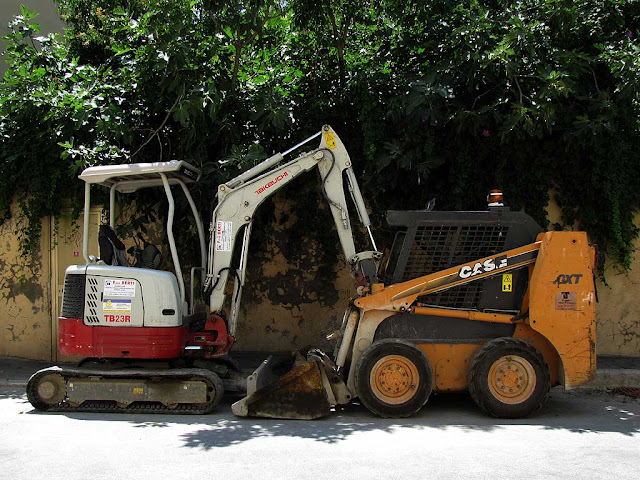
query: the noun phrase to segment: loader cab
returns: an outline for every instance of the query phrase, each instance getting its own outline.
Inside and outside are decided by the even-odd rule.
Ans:
[[[86,168],[79,177],[85,184],[83,239],[83,255],[87,266],[105,267],[98,270],[102,276],[107,275],[113,278],[113,282],[117,278],[139,277],[143,272],[133,273],[128,266],[123,244],[115,235],[115,206],[116,192],[127,194],[135,192],[143,188],[163,188],[168,202],[168,209],[166,229],[171,256],[175,272],[175,279],[163,279],[168,272],[144,272],[142,281],[148,284],[148,290],[152,289],[151,285],[163,289],[162,285],[168,281],[177,287],[177,308],[166,308],[161,310],[169,311],[174,310],[177,323],[184,316],[192,312],[194,307],[193,288],[195,270],[200,270],[203,275],[206,259],[206,251],[203,225],[187,186],[199,180],[201,175],[200,170],[184,161],[173,160],[166,162],[98,166]],[[187,306],[185,288],[180,260],[173,233],[175,214],[175,205],[171,186],[180,186],[190,206],[197,228],[200,247],[200,266],[192,268],[191,277],[191,295]],[[99,238],[101,259],[89,254],[89,215],[91,187],[94,183],[109,189],[109,225],[102,225]],[[155,270],[160,262],[159,250],[153,245],[146,245],[142,251],[137,252],[136,267],[146,270]],[[118,292],[120,284],[112,285],[111,293],[126,293],[126,288]],[[103,286],[101,297],[105,291]]]
[[[395,238],[382,277],[387,286],[437,272],[467,262],[533,243],[542,229],[532,218],[523,212],[513,211],[503,205],[501,200],[489,203],[488,211],[437,211],[431,210],[409,211],[387,211],[386,216],[387,224],[396,231]],[[509,273],[507,277],[491,278],[459,286],[420,298],[420,302],[430,306],[500,313],[518,313],[527,286],[528,276],[526,268]]]

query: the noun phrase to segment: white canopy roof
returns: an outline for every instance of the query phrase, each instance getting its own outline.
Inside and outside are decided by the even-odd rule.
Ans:
[[[123,192],[133,192],[141,188],[162,186],[162,180],[159,173],[165,174],[171,185],[179,180],[185,183],[192,183],[199,180],[201,173],[199,169],[184,161],[178,160],[172,160],[167,162],[142,163],[132,164],[108,165],[89,167],[82,172],[79,178],[89,184],[99,184],[109,188],[116,184],[116,190]]]

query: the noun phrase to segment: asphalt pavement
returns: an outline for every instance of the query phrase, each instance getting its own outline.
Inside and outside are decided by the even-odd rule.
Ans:
[[[640,452],[640,400],[596,390],[581,390],[568,392],[555,388],[548,403],[537,415],[525,419],[501,420],[483,415],[467,395],[434,395],[418,414],[408,419],[383,419],[375,417],[357,403],[337,410],[324,419],[313,421],[290,421],[233,417],[230,408],[231,398],[226,398],[214,413],[204,416],[117,414],[44,413],[32,410],[21,386],[3,386],[0,393],[0,478],[16,480],[49,480],[62,477],[66,480],[175,479],[195,478],[281,480],[356,479],[523,479],[540,478],[605,479],[638,478],[638,460]]]
[[[540,412],[530,418],[514,420],[493,419],[483,414],[466,394],[433,395],[419,414],[407,419],[383,419],[375,417],[357,402],[335,410],[329,417],[314,421],[293,421],[234,417],[229,406],[238,398],[227,395],[214,413],[207,415],[174,415],[78,413],[46,413],[35,411],[26,399],[24,386],[32,373],[52,363],[0,356],[0,479],[48,480],[52,478],[106,480],[175,478],[257,479],[388,479],[463,478],[467,479],[594,478],[637,478],[640,452],[640,399],[625,394],[640,387],[640,358],[600,357],[598,372],[591,388],[568,391],[554,387],[549,401]],[[237,356],[243,369],[257,366],[264,355],[245,353]]]

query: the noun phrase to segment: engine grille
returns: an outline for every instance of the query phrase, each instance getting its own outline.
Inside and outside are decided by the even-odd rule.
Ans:
[[[67,318],[83,318],[84,314],[84,303],[86,276],[85,274],[69,274],[65,276],[61,313],[61,316]]]
[[[507,206],[481,211],[387,211],[388,226],[397,228],[386,268],[381,277],[386,285],[406,281],[437,272],[462,264],[467,264],[475,260],[496,255],[508,250],[532,243],[542,230],[532,218],[523,212],[511,212]],[[478,280],[437,293],[419,298],[418,303],[443,307],[487,311],[519,312],[528,282],[528,271],[513,271],[511,291],[503,291],[503,277],[498,275],[482,280]]]
[[[99,323],[98,312],[98,304],[99,300],[98,295],[98,282],[95,278],[89,277],[88,282],[89,286],[89,290],[86,297],[86,306],[88,310],[88,314],[86,316],[86,323]]]

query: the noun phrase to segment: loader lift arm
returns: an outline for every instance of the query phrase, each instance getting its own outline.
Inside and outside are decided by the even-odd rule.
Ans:
[[[320,173],[322,193],[328,203],[337,229],[340,242],[346,260],[353,272],[361,274],[367,281],[369,285],[377,283],[377,261],[383,256],[377,249],[370,227],[371,223],[346,148],[330,126],[324,125],[321,131],[283,153],[278,153],[228,182],[219,186],[217,194],[218,202],[211,221],[207,271],[204,289],[209,296],[209,305],[211,313],[220,313],[225,303],[225,289],[230,272],[234,277],[234,293],[231,303],[228,325],[230,335],[234,336],[245,276],[251,230],[255,211],[262,203],[301,174],[317,167]],[[360,252],[356,251],[344,188],[344,177],[361,223],[368,231],[373,250]],[[319,148],[303,154],[288,162],[280,165],[285,156],[304,144],[320,136],[321,140]],[[236,241],[242,237],[238,265],[232,266]]]

